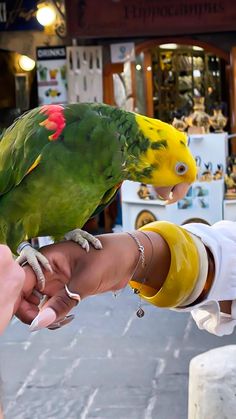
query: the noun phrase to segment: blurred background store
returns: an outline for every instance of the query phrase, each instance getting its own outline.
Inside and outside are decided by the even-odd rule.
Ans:
[[[236,2],[230,0],[117,0],[8,0],[0,2],[0,132],[10,125],[16,117],[39,104],[99,101],[162,119],[187,133],[198,167],[198,178],[184,199],[178,203],[167,207],[148,185],[125,182],[116,199],[100,216],[84,227],[93,232],[136,228],[155,219],[168,219],[180,224],[190,221],[202,221],[210,224],[222,218],[236,220],[236,140],[230,136],[236,133]],[[235,344],[235,335],[220,338],[198,330],[189,314],[178,315],[171,311],[160,310],[153,306],[144,304],[145,316],[141,321],[135,314],[140,301],[127,287],[117,300],[108,293],[82,302],[73,321],[69,326],[53,332],[46,330],[30,333],[27,327],[14,318],[0,341],[2,396],[6,419],[87,419],[91,418],[128,419],[187,419],[189,361],[196,355],[214,347]]]
[[[18,116],[27,110],[40,104],[91,101],[100,101],[161,119],[192,135],[207,135],[225,132],[231,134],[236,133],[236,59],[235,28],[236,4],[230,0],[212,1],[192,0],[180,3],[176,1],[108,0],[94,0],[51,0],[45,1],[10,0],[0,3],[0,130],[5,129]],[[197,156],[201,172],[212,166],[212,177],[221,166],[222,180],[227,173],[228,184],[224,186],[233,206],[236,189],[234,154],[236,150],[236,141],[225,134],[226,152],[219,157],[215,155],[215,167],[210,159],[203,161],[202,152]],[[113,204],[97,219],[85,226],[92,231],[110,231],[122,224],[121,193]],[[158,218],[158,201],[154,218]],[[136,189],[138,199],[143,199],[138,196],[139,184]],[[224,204],[222,199],[222,217]]]

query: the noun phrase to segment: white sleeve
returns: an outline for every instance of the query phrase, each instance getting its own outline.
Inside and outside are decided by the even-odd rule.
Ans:
[[[181,226],[194,235],[201,239],[205,246],[209,248],[213,256],[215,265],[215,277],[211,289],[204,301],[190,308],[179,311],[190,311],[198,327],[219,336],[231,334],[236,326],[236,222],[226,221],[221,221],[211,226],[197,223]],[[219,301],[232,300],[231,316],[220,312]]]

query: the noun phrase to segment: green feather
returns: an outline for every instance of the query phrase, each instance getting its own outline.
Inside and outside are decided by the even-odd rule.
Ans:
[[[34,109],[21,117],[6,131],[0,144],[0,242],[5,242],[15,251],[19,243],[27,237],[50,235],[60,239],[68,231],[78,227],[82,227],[89,218],[100,211],[110,202],[117,192],[117,185],[124,180],[126,173],[125,163],[129,157],[126,143],[137,136],[138,128],[134,114],[99,104],[77,104],[65,106],[63,113],[65,120],[65,127],[55,141],[50,141],[49,136],[55,132],[39,124],[48,118],[48,114],[40,113],[41,108]],[[27,173],[39,156],[41,156],[39,164],[29,173]],[[140,151],[135,144],[134,152],[137,157]]]
[[[7,243],[14,252],[21,241],[27,238],[49,235],[59,239],[67,232],[73,229],[82,227],[90,217],[102,210],[114,197],[122,181],[126,179],[141,181],[152,177],[152,173],[159,168],[159,162],[154,160],[152,164],[145,158],[149,149],[154,153],[155,149],[167,147],[166,140],[157,141],[149,140],[138,125],[135,114],[102,104],[90,104],[82,103],[65,106],[50,105],[30,111],[18,119],[10,128],[5,131],[0,142],[0,243]],[[149,129],[153,136],[154,131]],[[147,123],[152,126],[147,118]]]

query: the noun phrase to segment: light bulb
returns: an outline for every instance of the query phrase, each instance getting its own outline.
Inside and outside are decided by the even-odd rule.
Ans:
[[[19,65],[23,71],[32,71],[35,66],[35,61],[29,57],[25,55],[21,55],[19,59]]]
[[[49,5],[44,5],[40,7],[39,7],[36,13],[36,17],[39,23],[43,26],[48,26],[54,23],[56,19],[56,13],[54,8]]]

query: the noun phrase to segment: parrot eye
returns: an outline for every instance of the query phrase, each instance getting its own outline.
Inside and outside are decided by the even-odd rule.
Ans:
[[[175,169],[177,174],[179,175],[183,175],[187,172],[188,168],[188,167],[185,163],[181,162],[178,162],[176,165]]]

